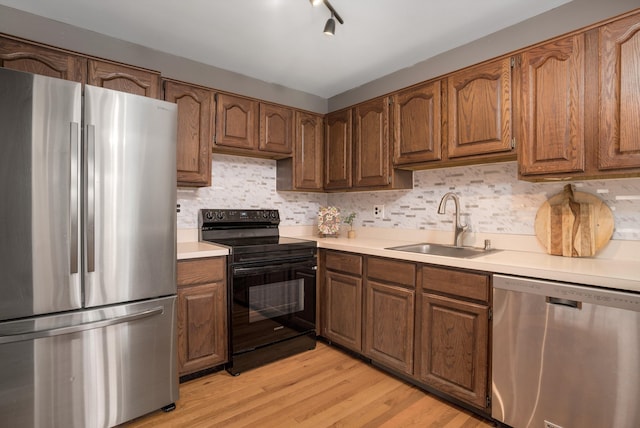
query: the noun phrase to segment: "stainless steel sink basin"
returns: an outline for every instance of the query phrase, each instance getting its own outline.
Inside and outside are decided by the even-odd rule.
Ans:
[[[487,254],[498,250],[473,247],[457,247],[450,245],[423,243],[419,243],[417,244],[412,244],[386,248],[384,249],[424,254],[461,258],[471,258]]]

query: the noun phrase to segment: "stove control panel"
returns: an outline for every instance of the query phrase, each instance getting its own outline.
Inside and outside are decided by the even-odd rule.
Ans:
[[[249,225],[252,224],[263,224],[278,225],[280,220],[278,210],[262,209],[250,209],[246,210],[226,209],[201,209],[199,213],[199,224],[214,223],[218,224],[225,223],[240,223]]]

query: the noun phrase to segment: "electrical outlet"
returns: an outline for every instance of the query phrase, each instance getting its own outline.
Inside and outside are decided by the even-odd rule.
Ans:
[[[374,205],[373,210],[373,212],[374,218],[383,219],[384,217],[384,205]]]

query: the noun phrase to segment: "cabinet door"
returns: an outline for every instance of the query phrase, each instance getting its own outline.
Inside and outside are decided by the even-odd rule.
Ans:
[[[389,97],[383,97],[366,102],[355,107],[354,149],[355,165],[354,187],[370,187],[385,186],[390,184],[390,163],[389,130]]]
[[[260,119],[259,134],[259,150],[285,154],[291,154],[293,145],[293,110],[289,108],[263,103],[259,103]]]
[[[295,185],[295,189],[321,190],[323,183],[323,118],[320,116],[297,111],[295,116],[296,132],[294,156]]]
[[[349,189],[352,185],[352,111],[349,109],[327,114],[325,138],[325,189],[329,190],[336,189]]]
[[[605,170],[640,167],[640,81],[638,77],[640,72],[640,15],[637,14],[603,26],[599,29],[600,51],[600,129],[598,169]]]
[[[512,151],[511,128],[512,124],[511,89],[511,58],[506,58],[497,61],[469,68],[451,75],[447,78],[448,84],[448,158]]]
[[[422,292],[416,321],[420,323],[420,348],[417,354],[417,373],[419,380],[441,391],[482,409],[486,408],[488,369],[488,307],[482,305]]]
[[[226,266],[224,257],[183,260],[178,261],[177,266],[178,303],[177,318],[178,356],[178,369],[180,376],[226,363],[228,359],[227,304]]]
[[[398,165],[437,160],[441,159],[442,136],[441,129],[441,82],[440,80],[399,92],[393,96],[394,160],[394,165]]]
[[[179,374],[182,375],[194,372],[221,364],[227,361],[226,310],[226,284],[222,282],[186,287],[178,289],[178,354]]]
[[[152,98],[160,98],[160,78],[159,73],[118,64],[89,59],[88,62],[88,72],[87,83],[91,85]]]
[[[387,366],[409,374],[413,374],[414,332],[414,311],[415,291],[407,288],[380,283],[368,279],[366,283],[365,335],[363,351],[365,355]]]
[[[584,124],[585,110],[584,96],[585,82],[585,35],[582,33],[525,51],[522,55],[522,95],[519,140],[520,147],[519,158],[519,168],[522,175],[584,171],[585,165],[585,128]]]
[[[327,271],[325,275],[325,297],[324,336],[329,340],[358,352],[362,351],[362,278]]]
[[[216,136],[214,146],[226,147],[253,150],[257,149],[258,145],[259,131],[258,126],[259,122],[259,118],[258,114],[259,110],[258,102],[252,99],[244,98],[226,94],[217,94],[216,107]]]
[[[69,54],[64,52],[6,38],[0,38],[0,66],[4,68],[57,78],[79,82],[84,82],[86,79],[86,71],[87,63],[85,58]]]
[[[213,136],[214,95],[210,90],[172,81],[164,81],[164,99],[178,104],[178,132],[177,155],[177,177],[178,185],[193,187],[211,185],[211,147]]]

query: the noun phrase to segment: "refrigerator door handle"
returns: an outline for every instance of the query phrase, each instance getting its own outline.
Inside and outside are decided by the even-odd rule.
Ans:
[[[76,122],[71,122],[70,133],[70,274],[78,274],[78,258],[79,230],[79,176],[80,172],[78,163],[79,159],[79,124]]]
[[[87,134],[86,142],[87,141],[86,153],[87,167],[86,205],[87,213],[86,227],[87,257],[87,272],[95,272],[95,125],[87,125],[86,130]]]
[[[47,329],[24,333],[4,335],[0,335],[0,344],[4,344],[57,336],[70,334],[93,329],[103,328],[114,325],[129,322],[162,314],[164,311],[163,306],[154,308],[135,313],[108,319],[78,324],[70,326]]]

